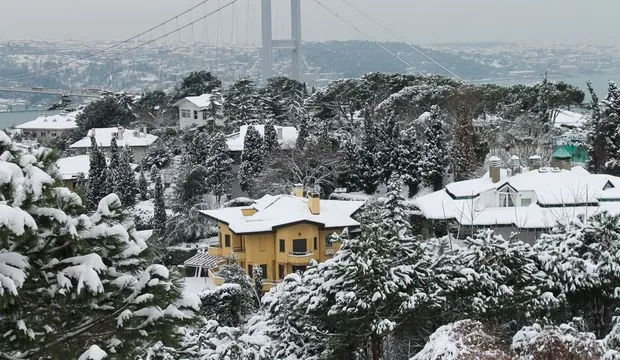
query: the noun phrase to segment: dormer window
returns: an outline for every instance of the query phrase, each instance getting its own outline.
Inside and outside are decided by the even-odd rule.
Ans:
[[[517,201],[517,192],[511,187],[507,185],[499,189],[498,190],[499,207],[514,207],[517,205],[515,205]]]
[[[603,190],[607,190],[613,188],[615,188],[615,186],[609,181],[608,180],[603,189]]]

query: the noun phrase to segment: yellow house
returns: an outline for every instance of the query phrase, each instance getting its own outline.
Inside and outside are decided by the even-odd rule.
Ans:
[[[268,289],[289,274],[298,271],[304,271],[312,260],[319,262],[329,259],[339,248],[339,244],[332,243],[331,238],[334,233],[340,233],[346,228],[356,228],[360,224],[351,217],[365,202],[358,201],[321,200],[317,195],[311,194],[307,198],[299,195],[303,192],[296,190],[297,196],[290,195],[266,196],[260,199],[251,207],[236,207],[202,211],[203,214],[218,221],[219,231],[219,245],[209,247],[209,254],[224,258],[233,256],[246,273],[252,276],[254,267],[259,266],[263,268],[263,273],[265,288]]]

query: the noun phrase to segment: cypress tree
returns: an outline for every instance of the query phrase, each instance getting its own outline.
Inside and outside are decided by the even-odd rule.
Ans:
[[[309,136],[309,129],[308,118],[305,116],[301,116],[299,124],[297,129],[298,131],[298,136],[296,140],[296,145],[297,149],[302,150],[304,149],[306,144],[307,144]]]
[[[445,171],[448,166],[447,161],[445,141],[445,133],[439,107],[435,105],[431,109],[431,113],[424,130],[424,142],[422,147],[424,154],[420,166],[422,177],[427,184],[432,186],[434,191],[438,191],[442,188]]]
[[[140,199],[143,201],[148,200],[148,183],[144,174],[144,171],[140,170],[139,185],[139,189]]]
[[[213,135],[211,139],[210,154],[205,163],[205,168],[208,175],[208,186],[215,196],[218,202],[224,194],[228,193],[231,189],[231,177],[233,160],[230,158],[225,136],[220,132],[218,132]]]
[[[263,140],[259,132],[253,126],[249,126],[244,140],[244,148],[241,161],[239,173],[239,178],[241,189],[250,193],[252,193],[254,189],[256,179],[263,169],[265,160],[263,151]]]
[[[357,177],[365,193],[369,194],[373,194],[376,190],[380,182],[381,172],[377,159],[377,131],[370,117],[365,117],[364,122],[364,134],[358,157]]]
[[[272,121],[268,121],[264,128],[263,151],[265,155],[269,155],[279,148],[279,144],[278,140],[277,131]]]
[[[613,81],[609,81],[608,94],[606,98],[603,102],[605,106],[603,110],[599,110],[598,104],[593,103],[598,100],[590,85],[590,89],[592,96],[592,106],[594,113],[588,136],[588,144],[590,152],[590,161],[589,168],[595,172],[610,174],[616,176],[620,176],[620,91]]]
[[[409,197],[414,196],[418,191],[422,181],[420,167],[422,151],[420,142],[418,139],[417,133],[414,128],[410,128],[401,134],[401,140],[398,147],[399,165],[399,171],[402,175],[402,179],[408,188],[408,193]]]
[[[95,138],[91,136],[91,145],[89,157],[89,175],[87,191],[88,203],[90,208],[95,208],[99,202],[107,193],[107,182],[106,177],[107,173],[107,169],[105,156],[98,146],[97,146]]]
[[[452,169],[454,176],[454,181],[461,181],[471,179],[476,169],[477,158],[476,157],[474,141],[474,129],[472,121],[467,110],[464,105],[460,105],[458,110],[452,144]]]
[[[118,158],[117,168],[112,168],[110,165],[111,178],[113,181],[114,191],[119,197],[125,206],[131,206],[135,205],[135,197],[137,188],[134,171],[132,170],[130,162],[131,155],[129,148],[123,148],[119,151]]]
[[[153,228],[157,231],[161,231],[165,229],[166,225],[166,220],[167,216],[166,213],[163,188],[161,176],[158,168],[154,164],[151,170],[151,179],[154,183],[154,207]]]

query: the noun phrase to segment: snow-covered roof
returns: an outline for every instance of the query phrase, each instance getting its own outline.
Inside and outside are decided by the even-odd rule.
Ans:
[[[199,251],[198,253],[184,262],[184,266],[201,267],[206,269],[217,268],[221,260],[221,258],[217,256],[211,255],[206,252]]]
[[[76,156],[61,158],[56,161],[56,165],[59,173],[63,180],[68,180],[77,178],[82,173],[87,180],[90,168],[90,160],[88,155],[80,155]],[[130,162],[130,166],[134,171],[139,165]],[[105,161],[109,163],[109,159],[107,157]]]
[[[180,100],[173,104],[173,106],[180,106],[183,102],[187,101],[200,108],[203,109],[208,107],[211,101],[211,98],[215,96],[218,97],[217,101],[217,104],[221,104],[221,99],[220,101],[219,96],[212,94],[203,94],[199,96],[194,96],[186,97]]]
[[[56,165],[63,180],[68,180],[77,178],[81,174],[83,174],[85,178],[88,178],[89,170],[89,155],[80,155],[71,157],[61,158],[57,160]]]
[[[76,119],[80,112],[81,111],[74,111],[74,112],[52,115],[41,115],[34,120],[15,126],[15,128],[25,130],[36,130],[41,129],[54,130],[63,130],[74,129],[78,127],[76,123]]]
[[[553,116],[555,116],[554,123],[555,126],[558,127],[562,126],[571,128],[576,127],[582,127],[586,124],[589,119],[589,117],[585,115],[574,112],[567,110],[561,109],[557,109]]]
[[[145,133],[140,130],[125,129],[118,127],[113,127],[109,128],[96,128],[89,130],[87,136],[78,141],[70,146],[72,148],[89,148],[91,145],[90,135],[94,135],[98,145],[104,147],[109,147],[113,137],[117,137],[117,142],[118,146],[140,147],[149,146],[157,140],[157,136]]]
[[[290,195],[279,195],[275,196],[267,195],[260,199],[252,206],[257,212],[250,216],[244,216],[242,210],[249,207],[235,207],[201,211],[205,215],[227,224],[231,230],[237,234],[264,232],[271,232],[275,228],[289,224],[300,222],[312,222],[326,228],[334,228],[359,226],[358,222],[351,217],[354,213],[362,207],[365,202],[357,201],[320,200],[320,214],[314,215],[310,212],[307,198],[297,197]]]
[[[453,219],[465,226],[482,226],[513,225],[519,228],[529,228],[533,229],[553,227],[558,221],[572,220],[581,215],[589,216],[604,211],[614,214],[620,214],[620,177],[598,174],[591,174],[581,167],[573,167],[570,171],[545,168],[525,172],[509,177],[503,177],[498,183],[492,183],[488,177],[449,184],[445,189],[413,199],[413,204],[420,209],[427,219]],[[537,202],[525,206],[497,207],[497,191],[508,186],[519,196],[530,197],[533,192]]]
[[[249,126],[253,126],[263,137],[265,128],[264,125],[244,125],[240,127],[240,131],[232,134],[228,135],[226,141],[230,151],[243,151],[245,137]],[[294,147],[298,136],[298,130],[294,127],[289,127],[275,126],[281,148],[290,149]]]

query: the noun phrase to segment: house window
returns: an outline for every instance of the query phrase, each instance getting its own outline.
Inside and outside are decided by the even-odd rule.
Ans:
[[[188,109],[182,109],[181,112],[181,117],[184,118],[189,118],[191,113],[192,112]]]
[[[516,192],[511,188],[507,186],[506,186],[499,190],[499,207],[514,207],[516,202]]]
[[[293,242],[293,255],[303,255],[307,254],[307,240],[305,239],[294,239]]]
[[[207,120],[208,119],[208,115],[206,111],[202,111],[202,118],[203,120]]]
[[[194,115],[194,119],[198,119],[198,111],[196,110],[195,109],[193,113]]]
[[[325,238],[325,243],[326,247],[331,247],[332,245],[332,239],[331,235],[326,235]]]
[[[285,252],[285,241],[284,239],[280,239],[279,242],[279,252]]]
[[[225,235],[225,247],[230,247],[231,245],[231,239],[230,235],[226,234],[228,235]]]
[[[529,198],[522,198],[521,201],[521,206],[529,206],[531,203],[531,199]]]
[[[314,237],[313,241],[314,249],[315,250],[319,249],[318,248],[318,244],[317,237]]]
[[[278,273],[279,279],[283,279],[286,275],[285,270],[285,265],[281,264],[279,264],[278,267]]]

